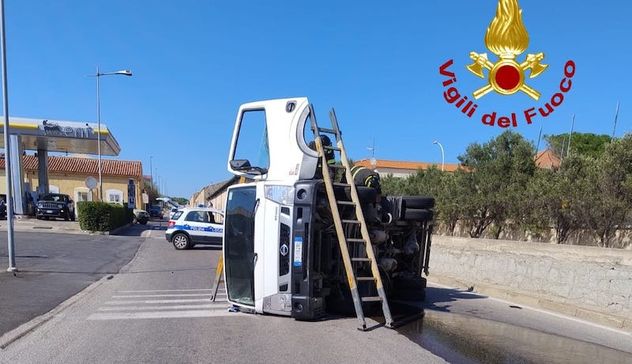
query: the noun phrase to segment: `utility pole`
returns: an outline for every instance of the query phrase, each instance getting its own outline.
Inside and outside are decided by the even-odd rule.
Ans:
[[[572,117],[572,123],[569,135],[567,147],[566,156],[567,157],[569,156],[571,143],[573,131],[574,131],[575,118],[575,114],[573,114]]]
[[[153,156],[150,156],[150,175],[152,185],[154,183],[153,170],[153,164],[152,162]]]
[[[542,135],[543,128],[541,124],[541,126],[539,132],[539,134],[536,147],[536,156],[538,155],[539,149],[540,144]]]
[[[10,165],[11,161],[10,154],[10,135],[8,93],[7,70],[6,47],[5,16],[4,11],[4,0],[0,0],[0,25],[1,51],[2,85],[3,101],[4,123],[4,136],[5,158],[6,190],[7,229],[9,266],[7,271],[15,273],[17,270],[15,258],[14,224],[14,213],[11,169]]]
[[[612,135],[612,139],[616,138],[615,137],[616,129],[618,118],[620,106],[620,102],[617,102],[616,110],[614,120],[614,125]]]

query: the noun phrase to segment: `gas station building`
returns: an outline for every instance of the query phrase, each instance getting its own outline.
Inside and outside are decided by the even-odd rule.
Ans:
[[[11,171],[13,179],[13,195],[16,214],[27,214],[29,200],[36,201],[38,196],[49,192],[66,194],[76,201],[86,201],[99,200],[99,188],[89,189],[85,182],[88,177],[92,177],[98,181],[98,161],[95,157],[98,153],[98,126],[94,123],[18,118],[10,118]],[[136,208],[141,208],[142,203],[141,194],[143,188],[142,165],[141,161],[126,161],[102,158],[103,202],[127,203],[130,197],[128,191],[130,183],[135,193],[134,197]],[[121,148],[109,129],[102,123],[100,128],[101,156],[118,156]],[[4,156],[0,156],[0,194],[6,194],[6,166]],[[58,154],[62,153],[95,156],[89,157],[49,155],[49,152]],[[0,147],[4,148],[3,135],[0,139]],[[0,121],[0,130],[4,125]]]

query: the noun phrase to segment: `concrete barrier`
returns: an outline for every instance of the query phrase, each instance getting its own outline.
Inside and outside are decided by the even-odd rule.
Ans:
[[[429,281],[472,288],[477,292],[555,311],[615,327],[632,329],[632,251],[589,247],[483,239],[475,239],[440,236],[433,236]]]

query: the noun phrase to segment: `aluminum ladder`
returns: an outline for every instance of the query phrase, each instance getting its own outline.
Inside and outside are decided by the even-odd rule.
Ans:
[[[362,302],[381,302],[386,327],[393,328],[393,321],[377,263],[360,201],[344,146],[334,108],[329,112],[332,129],[318,127],[313,107],[310,103],[311,127],[314,134],[317,151],[321,160],[322,174],[330,207],[334,222],[341,254],[359,325],[359,330],[367,331],[366,322],[362,306]],[[369,283],[374,282],[378,296],[369,296],[361,297],[358,288],[358,282]],[[371,276],[357,277],[353,266],[361,263],[370,263]],[[343,201],[336,198],[334,187],[350,188],[351,201]],[[364,245],[365,257],[350,257],[349,246],[352,243]],[[354,225],[360,227],[361,237],[348,237],[345,232],[345,226]],[[341,219],[339,207],[349,208],[354,207],[355,219]],[[340,164],[328,164],[326,154],[328,150],[340,153]],[[323,133],[335,136],[335,145],[324,146],[321,137]],[[340,183],[334,181],[337,170],[344,170],[347,183]]]

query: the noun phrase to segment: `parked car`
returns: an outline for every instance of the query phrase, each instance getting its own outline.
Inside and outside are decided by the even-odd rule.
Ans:
[[[160,206],[150,206],[148,210],[150,217],[153,217],[161,219],[163,218],[163,214],[162,209]]]
[[[139,209],[134,209],[133,211],[134,215],[133,220],[134,223],[138,223],[142,225],[146,225],[150,218],[150,214],[147,211]]]
[[[69,195],[53,193],[49,193],[42,196],[37,202],[36,215],[36,219],[62,218],[67,221],[70,220],[75,221],[75,207],[74,202]]]
[[[223,224],[218,222],[219,218],[223,220],[223,212],[212,208],[183,208],[175,213],[168,223],[166,233],[166,240],[172,243],[177,250],[189,249],[198,244],[208,244],[221,246],[223,234]]]
[[[6,205],[5,200],[0,197],[0,218],[6,219],[7,215],[7,209]]]

